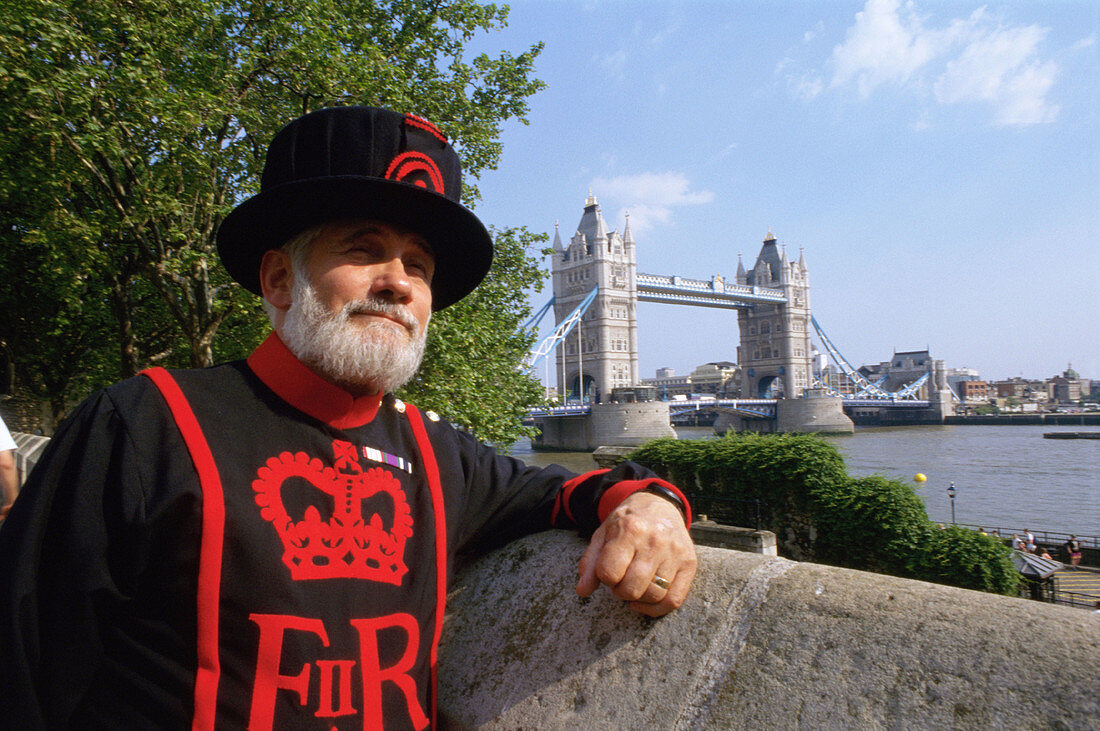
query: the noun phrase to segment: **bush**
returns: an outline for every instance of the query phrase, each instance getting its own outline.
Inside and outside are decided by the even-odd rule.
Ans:
[[[963,528],[937,529],[930,521],[920,499],[909,484],[880,476],[851,478],[837,449],[816,436],[803,434],[756,434],[744,433],[713,440],[656,439],[628,456],[682,487],[698,506],[725,499],[728,508],[719,522],[753,526],[756,506],[760,505],[760,527],[775,532],[781,555],[797,560],[807,560],[1010,595],[1017,594],[1019,577],[1011,561],[1011,551],[994,538]]]
[[[1022,578],[1011,562],[1011,549],[995,538],[959,526],[948,526],[942,529],[934,527],[929,528],[922,544],[914,554],[910,569],[912,578],[977,590],[1009,595],[1018,595]]]
[[[723,508],[722,522],[756,526],[775,532],[785,555],[798,560],[813,560],[813,523],[810,517],[810,495],[815,490],[848,481],[842,457],[837,449],[817,437],[803,434],[764,434],[744,433],[727,435],[716,440],[656,440],[635,451],[629,458],[649,467],[662,476],[683,487],[700,504],[706,504],[709,498],[719,498],[713,502]]]
[[[822,487],[814,492],[813,520],[817,529],[816,558],[830,564],[904,576],[908,575],[912,557],[921,547],[930,525],[923,504],[909,485],[879,475],[855,479],[850,478],[839,484]]]

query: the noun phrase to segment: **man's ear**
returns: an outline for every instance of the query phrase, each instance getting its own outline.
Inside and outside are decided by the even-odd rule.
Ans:
[[[292,302],[293,269],[290,257],[281,250],[268,250],[263,256],[260,268],[260,283],[264,299],[276,308],[284,311],[289,308]]]

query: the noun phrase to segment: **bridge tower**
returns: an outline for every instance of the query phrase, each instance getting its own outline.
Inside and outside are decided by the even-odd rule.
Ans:
[[[555,320],[558,324],[567,317],[595,286],[600,291],[576,328],[558,348],[559,387],[564,387],[563,397],[574,399],[580,398],[582,373],[584,401],[594,403],[609,401],[613,388],[638,384],[636,261],[635,243],[627,220],[622,234],[608,229],[596,198],[589,192],[576,232],[564,248],[557,229],[554,238],[551,270],[555,303]]]
[[[789,262],[785,250],[779,247],[773,234],[769,231],[752,269],[747,271],[739,259],[736,278],[738,284],[762,287],[783,288],[787,302],[778,304],[755,304],[750,308],[737,310],[740,335],[738,358],[742,373],[742,396],[746,398],[799,398],[811,384],[811,365],[809,279],[804,257],[801,253],[798,262]]]

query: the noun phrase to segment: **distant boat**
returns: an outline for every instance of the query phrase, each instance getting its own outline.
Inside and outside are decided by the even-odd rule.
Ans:
[[[1100,439],[1100,431],[1088,431],[1086,432],[1054,432],[1044,433],[1043,437],[1047,439]]]

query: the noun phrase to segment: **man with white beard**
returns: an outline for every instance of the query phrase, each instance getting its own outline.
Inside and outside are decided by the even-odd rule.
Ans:
[[[289,123],[270,143],[260,193],[233,209],[218,232],[219,253],[231,276],[262,298],[274,330],[248,359],[201,370],[151,370],[92,395],[59,428],[0,532],[0,708],[11,727],[420,729],[435,725],[435,661],[450,570],[458,552],[482,551],[533,531],[569,526],[592,536],[580,564],[576,592],[586,597],[604,583],[634,611],[659,617],[683,603],[695,573],[689,507],[679,490],[633,463],[576,476],[558,467],[530,468],[392,395],[419,367],[431,313],[461,299],[481,281],[491,264],[492,242],[480,221],[459,203],[461,179],[457,156],[437,127],[417,117],[365,106],[317,111]]]
[[[336,312],[328,310],[321,302],[309,277],[307,257],[314,242],[323,236],[332,236],[333,225],[312,228],[283,247],[283,252],[291,261],[291,270],[299,273],[292,280],[289,306],[284,313],[265,298],[263,304],[269,318],[287,346],[301,361],[347,390],[354,391],[358,386],[385,393],[397,390],[415,375],[424,353],[430,312],[422,314],[422,323],[407,305],[392,302],[374,293],[347,302]],[[383,315],[387,318],[352,324],[353,316],[372,314]]]

